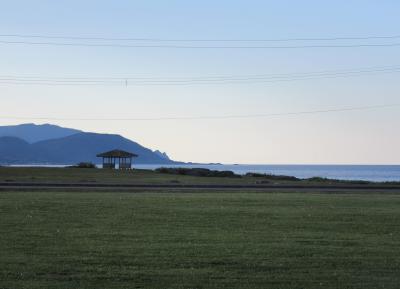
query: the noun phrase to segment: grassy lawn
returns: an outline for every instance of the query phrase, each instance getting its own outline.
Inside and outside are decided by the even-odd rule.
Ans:
[[[334,288],[400,288],[400,195],[388,194],[363,194],[237,193],[144,193],[28,192],[0,192],[0,288],[20,289],[51,288],[164,288],[283,288],[287,289]]]
[[[0,167],[0,182],[12,184],[25,182],[30,183],[66,183],[89,184],[108,184],[149,185],[236,185],[250,185],[255,186],[259,185],[263,186],[268,185],[292,185],[309,186],[334,185],[338,187],[351,184],[358,185],[358,182],[336,182],[333,180],[314,180],[310,179],[304,180],[291,180],[284,176],[264,177],[243,176],[241,177],[221,177],[195,176],[172,174],[159,173],[151,170],[118,170],[96,169],[68,168],[20,167]],[[362,185],[371,187],[378,186],[397,186],[400,192],[400,183],[373,183]]]
[[[63,183],[67,182],[80,183],[107,183],[140,184],[254,184],[257,180],[253,178],[230,178],[208,177],[198,177],[163,174],[148,170],[131,170],[133,171],[124,170],[83,169],[63,168],[35,168],[29,167],[25,168],[17,167],[0,167],[0,182],[40,182]]]

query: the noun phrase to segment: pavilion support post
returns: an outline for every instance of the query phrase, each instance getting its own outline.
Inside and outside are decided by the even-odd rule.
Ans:
[[[102,157],[103,168],[116,169],[117,164],[119,169],[132,169],[132,159],[138,156],[132,153],[120,150],[113,150],[104,153],[98,154],[97,157]]]

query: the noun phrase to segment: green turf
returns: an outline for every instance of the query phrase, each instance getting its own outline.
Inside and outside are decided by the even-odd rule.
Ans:
[[[254,184],[259,180],[255,178],[235,178],[199,177],[175,175],[157,173],[149,170],[119,170],[97,169],[56,168],[12,167],[0,167],[0,182],[40,182],[63,183],[67,182],[80,183],[101,183],[146,184],[222,184]]]
[[[164,288],[283,288],[287,289],[338,288],[400,288],[400,196],[392,194],[368,195],[335,194],[199,193],[148,193],[22,192],[0,192],[0,289],[43,288]]]
[[[97,169],[65,168],[25,167],[0,167],[0,182],[13,183],[25,182],[34,183],[68,183],[91,184],[105,184],[160,185],[172,185],[176,186],[183,185],[249,185],[255,186],[259,185],[263,186],[274,185],[289,185],[316,186],[333,185],[339,187],[345,185],[358,185],[358,182],[351,182],[320,179],[296,180],[289,180],[284,177],[251,177],[247,176],[239,177],[204,177],[158,173],[150,170],[119,170]],[[362,185],[370,187],[379,186],[398,187],[400,191],[400,183],[373,183]]]

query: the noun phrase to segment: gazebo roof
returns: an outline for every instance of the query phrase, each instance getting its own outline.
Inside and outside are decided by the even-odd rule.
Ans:
[[[117,150],[113,150],[98,154],[97,157],[107,157],[120,158],[124,158],[137,157],[139,156],[133,153],[121,150],[115,149]]]

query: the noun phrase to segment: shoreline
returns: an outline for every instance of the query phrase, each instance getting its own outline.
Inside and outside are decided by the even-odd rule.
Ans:
[[[206,169],[218,171],[231,171],[236,174],[243,176],[249,173],[294,177],[305,180],[305,179],[316,178],[339,181],[343,181],[383,183],[387,183],[400,182],[400,165],[297,165],[241,165],[197,164],[174,164],[170,165],[160,164],[133,164],[133,170],[147,170],[154,171],[160,168],[169,168],[174,169],[178,168],[191,169],[199,168],[200,169]],[[0,168],[10,168],[43,169],[51,168],[56,169],[67,168],[72,165],[26,164],[18,165],[0,165]],[[97,168],[102,167],[96,164]]]
[[[400,192],[400,182],[382,182],[351,180],[342,180],[316,177],[303,179],[291,176],[266,174],[250,173],[243,175],[237,175],[230,171],[221,171],[205,169],[175,168],[170,169],[152,170],[135,169],[131,170],[111,170],[92,168],[75,168],[23,167],[0,167],[0,190],[33,188],[54,189],[79,189],[102,190],[106,189],[119,190],[155,189],[176,190],[246,190],[285,191],[308,190],[312,191],[327,190],[356,190],[377,191],[382,190]]]

